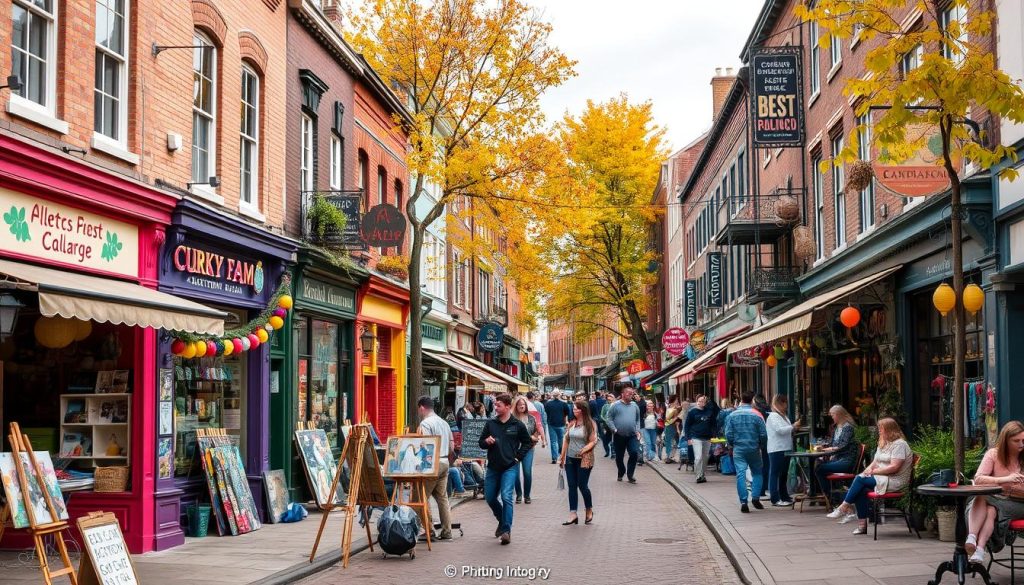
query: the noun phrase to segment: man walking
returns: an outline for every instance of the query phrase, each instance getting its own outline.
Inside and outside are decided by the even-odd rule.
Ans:
[[[485,480],[485,498],[499,523],[494,536],[499,537],[503,546],[509,544],[513,517],[514,487],[519,470],[519,464],[533,446],[532,438],[525,425],[512,415],[512,397],[505,392],[495,397],[495,417],[486,422],[479,441],[480,448],[487,450],[487,468]]]
[[[612,445],[613,441],[613,433],[611,429],[610,418],[610,409],[616,402],[614,394],[610,392],[605,396],[605,403],[601,410],[600,416],[601,428],[600,436],[605,452],[605,457],[614,457],[614,449]]]
[[[736,484],[742,512],[748,514],[748,496],[754,508],[761,510],[763,506],[758,498],[763,486],[761,452],[762,446],[767,446],[767,436],[765,422],[760,414],[751,407],[754,392],[744,391],[741,397],[741,403],[733,413],[727,418],[725,426],[725,435],[727,442],[733,449],[733,458],[736,470]],[[748,494],[746,475],[748,467],[752,473],[753,493]]]
[[[438,540],[448,540],[452,539],[451,526],[451,514],[447,488],[450,462],[454,462],[454,441],[450,425],[436,414],[434,410],[434,400],[429,396],[423,396],[417,401],[419,415],[421,420],[418,430],[419,434],[426,436],[440,436],[440,448],[438,460],[439,473],[436,479],[425,480],[425,490],[429,497],[433,496],[437,504],[442,527]],[[426,530],[432,530],[432,527],[425,527]]]
[[[647,412],[647,402],[640,393],[634,391],[633,396],[633,400],[639,410],[640,422],[641,420],[640,428],[643,429],[643,422],[646,418]],[[639,446],[641,455],[638,460],[637,465],[642,467],[645,463],[645,459],[643,456],[643,448]],[[652,450],[654,447],[652,444]]]
[[[616,464],[618,473],[617,480],[622,482],[623,474],[627,476],[629,483],[636,484],[634,475],[639,451],[639,439],[641,424],[640,409],[633,401],[634,390],[630,386],[622,389],[621,398],[610,409],[608,419],[611,429],[614,434],[613,441]],[[623,464],[623,458],[628,451],[628,461],[626,465]]]
[[[705,473],[711,449],[711,440],[714,436],[718,407],[713,402],[709,404],[708,399],[704,394],[697,397],[695,406],[688,411],[684,424],[684,435],[687,445],[693,446],[694,456],[694,465],[696,476],[696,483],[706,483]]]
[[[547,417],[547,422],[549,429],[548,439],[550,443],[551,463],[555,464],[559,457],[566,430],[567,421],[572,420],[573,416],[571,408],[566,402],[561,399],[561,392],[556,390],[553,394],[552,398],[545,406]]]

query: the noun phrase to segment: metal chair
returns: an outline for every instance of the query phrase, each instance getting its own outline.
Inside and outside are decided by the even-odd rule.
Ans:
[[[834,473],[825,477],[829,482],[830,489],[826,491],[826,499],[830,509],[832,507],[832,497],[836,490],[834,484],[840,482],[851,482],[864,467],[864,459],[866,448],[865,444],[861,443],[858,457],[855,462],[853,473]]]
[[[905,520],[908,530],[912,534],[916,532],[919,539],[921,538],[920,532],[911,524],[909,510],[912,506],[915,491],[909,486],[908,492],[888,492],[884,494],[879,494],[873,491],[869,493],[867,497],[872,504],[872,520],[874,524],[874,540],[877,540],[877,529],[880,520],[885,517],[900,517]],[[908,495],[909,500],[906,508],[895,508],[893,512],[888,509],[882,510],[884,502],[895,502],[902,498],[905,494]],[[914,454],[911,475],[911,478],[915,476],[916,469],[920,460],[920,455]]]
[[[1017,564],[1024,564],[1024,550],[1018,551],[1018,548],[1023,548],[1020,543],[1016,543],[1017,537],[1024,535],[1024,519],[1010,521],[1005,543],[1010,551],[1008,556],[998,558],[993,555],[990,558],[986,569],[990,571],[993,563],[1009,569],[1011,574],[1011,585],[1015,585],[1015,572]]]

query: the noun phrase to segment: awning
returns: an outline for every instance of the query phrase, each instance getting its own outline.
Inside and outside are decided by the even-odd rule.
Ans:
[[[454,358],[449,354],[434,352],[424,349],[423,354],[427,357],[463,373],[478,379],[483,385],[485,391],[494,392],[503,392],[506,388],[506,384],[502,381],[481,370]]]
[[[567,375],[563,373],[564,374],[558,374],[548,375],[544,376],[543,380],[543,384],[546,386],[560,384],[564,384],[567,379]]]
[[[856,281],[829,292],[818,295],[794,307],[763,325],[729,343],[729,354],[736,353],[791,335],[805,331],[811,326],[815,311],[819,310],[891,275],[903,266],[899,265]]]
[[[610,377],[617,373],[620,367],[619,361],[617,360],[612,363],[597,371],[594,373],[595,378],[603,378]]]
[[[650,386],[661,383],[687,365],[687,360],[681,359],[660,370],[642,381],[642,386]]]
[[[45,316],[57,316],[143,327],[162,328],[216,336],[223,335],[226,314],[193,302],[132,283],[48,268],[6,260],[0,260],[0,274],[12,279],[17,289],[38,292],[40,312]]]
[[[529,386],[522,381],[506,373],[485,364],[467,355],[452,353],[451,356],[458,360],[466,363],[480,370],[482,370],[490,374],[492,378],[505,381],[502,383],[512,385],[518,393],[524,394],[529,391]]]
[[[698,358],[687,365],[669,379],[673,382],[689,382],[699,373],[724,363],[725,358],[729,344],[723,344],[708,350]]]

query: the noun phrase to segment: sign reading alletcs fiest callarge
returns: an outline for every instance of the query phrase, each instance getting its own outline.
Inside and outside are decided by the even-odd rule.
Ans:
[[[798,147],[804,144],[804,123],[802,113],[801,51],[799,47],[765,47],[752,54],[750,70],[751,84],[752,134],[754,147]]]

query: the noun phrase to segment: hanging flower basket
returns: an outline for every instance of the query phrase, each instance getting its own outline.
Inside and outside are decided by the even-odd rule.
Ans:
[[[869,186],[874,176],[874,171],[872,165],[866,161],[859,160],[852,163],[847,169],[847,182],[844,190],[849,193],[860,192]]]
[[[775,203],[775,213],[779,220],[788,223],[799,220],[800,214],[800,209],[799,202],[794,196],[782,196]]]
[[[409,274],[408,268],[409,260],[403,256],[382,256],[375,267],[380,272],[392,276],[400,280],[404,281],[408,280]]]
[[[793,230],[794,242],[794,252],[797,257],[804,260],[813,258],[816,250],[815,243],[811,230],[808,226],[798,226]]]

